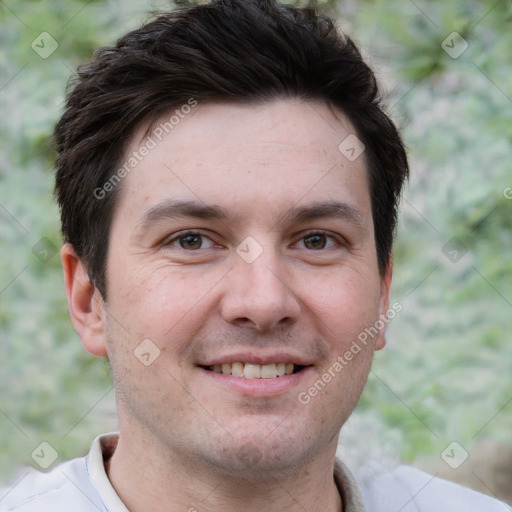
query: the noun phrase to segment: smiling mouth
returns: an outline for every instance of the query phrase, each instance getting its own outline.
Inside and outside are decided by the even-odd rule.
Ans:
[[[216,364],[211,366],[200,366],[205,370],[220,374],[229,375],[249,379],[273,379],[283,377],[287,375],[296,374],[303,370],[306,366],[297,365],[292,363],[274,363],[261,365],[256,364],[236,362],[232,363]]]

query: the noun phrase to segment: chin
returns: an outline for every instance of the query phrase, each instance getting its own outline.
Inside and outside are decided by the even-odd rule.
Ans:
[[[306,465],[317,457],[325,441],[315,436],[308,435],[306,431],[312,432],[316,429],[312,425],[308,430],[303,422],[300,431],[290,423],[280,418],[281,426],[277,425],[273,422],[256,421],[250,429],[246,424],[244,429],[234,430],[232,435],[227,433],[208,446],[216,447],[215,451],[211,451],[203,458],[222,472],[237,476],[240,480],[261,481],[280,479],[295,475]]]

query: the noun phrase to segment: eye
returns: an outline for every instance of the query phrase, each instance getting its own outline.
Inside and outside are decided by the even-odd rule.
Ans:
[[[321,232],[314,232],[316,233],[311,233],[301,238],[300,242],[302,242],[305,248],[311,250],[318,250],[327,249],[336,245],[341,245],[333,237]]]
[[[194,232],[186,232],[174,237],[168,241],[165,245],[175,246],[185,250],[194,251],[200,249],[206,249],[214,247],[215,245],[213,241],[204,235]]]

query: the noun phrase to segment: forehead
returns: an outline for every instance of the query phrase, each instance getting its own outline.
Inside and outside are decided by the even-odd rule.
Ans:
[[[252,105],[220,104],[206,104],[168,113],[151,125],[142,126],[134,135],[125,155],[125,160],[137,157],[137,162],[123,180],[118,209],[122,208],[125,214],[138,213],[166,200],[183,200],[226,205],[241,218],[273,213],[282,216],[284,210],[305,201],[343,201],[347,203],[358,203],[357,208],[370,211],[365,157],[364,152],[355,159],[343,152],[347,140],[352,142],[356,136],[353,126],[344,114],[324,103],[286,99]]]

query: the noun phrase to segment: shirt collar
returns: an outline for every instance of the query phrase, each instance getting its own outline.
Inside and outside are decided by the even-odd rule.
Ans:
[[[105,470],[105,463],[113,454],[117,445],[118,437],[118,433],[108,433],[97,437],[93,442],[87,460],[87,468],[91,482],[98,492],[105,507],[108,512],[130,512],[121,500],[112,485]]]
[[[118,433],[108,433],[97,437],[93,442],[91,449],[87,458],[87,469],[92,483],[97,490],[105,507],[108,512],[129,512],[115,491],[107,475],[105,468],[105,462],[110,459],[117,446],[118,437]],[[366,511],[359,486],[355,478],[349,469],[338,459],[335,460],[334,479],[340,493],[343,505],[343,512],[364,512]]]
[[[342,500],[343,508],[343,512],[366,512],[366,510],[361,492],[358,484],[353,474],[348,468],[340,459],[336,458],[334,472],[334,479],[340,493]]]

